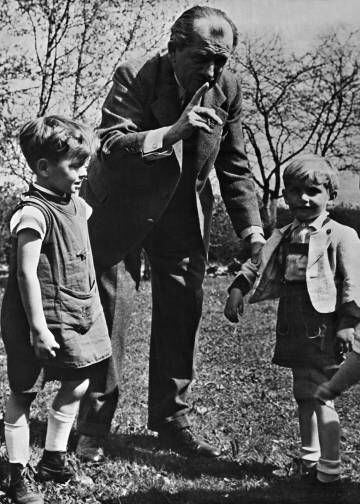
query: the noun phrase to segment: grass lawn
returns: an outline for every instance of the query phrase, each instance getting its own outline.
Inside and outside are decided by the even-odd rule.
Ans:
[[[350,481],[338,489],[325,490],[297,480],[291,473],[292,458],[299,454],[298,428],[294,401],[292,397],[290,371],[272,365],[271,360],[274,337],[276,303],[270,302],[249,306],[241,323],[237,327],[225,321],[222,312],[229,278],[206,278],[203,317],[199,339],[198,374],[192,390],[192,408],[191,415],[195,428],[210,441],[221,446],[223,454],[219,460],[188,459],[170,452],[159,450],[155,435],[146,429],[147,395],[147,371],[150,319],[150,285],[144,284],[137,298],[127,352],[125,378],[121,399],[113,424],[112,434],[107,444],[107,459],[100,465],[80,464],[74,454],[75,433],[70,440],[70,462],[77,468],[78,480],[64,485],[44,484],[47,503],[159,504],[286,503],[348,504],[360,503],[359,451],[360,389],[356,388],[345,394],[337,403],[342,421],[343,431],[342,442],[343,474]],[[35,403],[32,412],[32,463],[37,464],[44,443],[46,412],[56,385],[50,383]],[[8,390],[6,378],[6,360],[1,350],[0,359],[0,399],[2,410]],[[0,503],[8,503],[6,497],[1,495]]]

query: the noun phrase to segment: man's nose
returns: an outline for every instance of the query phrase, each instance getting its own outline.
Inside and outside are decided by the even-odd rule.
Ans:
[[[86,177],[87,175],[87,171],[86,166],[82,166],[78,171],[78,177],[81,179]]]

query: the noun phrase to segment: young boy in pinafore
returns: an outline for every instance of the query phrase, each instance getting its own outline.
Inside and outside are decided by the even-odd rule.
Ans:
[[[292,369],[294,395],[298,405],[301,443],[301,475],[307,477],[316,473],[317,481],[327,484],[338,481],[340,477],[340,429],[338,415],[331,400],[317,401],[314,396],[318,386],[328,381],[339,367],[343,352],[349,349],[353,340],[354,328],[360,319],[360,241],[355,231],[330,219],[326,210],[328,201],[335,198],[338,187],[338,174],[325,158],[309,154],[295,159],[283,170],[284,197],[294,218],[291,224],[275,230],[264,246],[257,265],[249,261],[244,263],[238,276],[230,287],[224,315],[231,321],[236,322],[243,309],[243,297],[256,281],[256,287],[250,299],[251,303],[266,299],[279,298],[276,333],[276,341],[273,363]]]
[[[29,458],[29,411],[36,394],[48,380],[58,380],[62,383],[49,410],[44,453],[37,467],[39,479],[63,482],[71,478],[72,472],[66,464],[65,457],[68,439],[80,400],[88,388],[89,380],[96,373],[105,373],[111,350],[107,328],[98,293],[86,222],[92,210],[76,193],[82,177],[86,172],[84,165],[91,151],[91,141],[84,128],[74,122],[59,116],[50,116],[36,119],[26,124],[20,132],[20,146],[28,164],[37,178],[13,213],[10,223],[13,246],[11,255],[9,277],[2,305],[1,330],[7,355],[8,375],[11,392],[6,406],[5,423],[5,438],[10,464],[10,483],[9,494],[17,504],[43,503],[42,495],[30,489],[25,471]]]

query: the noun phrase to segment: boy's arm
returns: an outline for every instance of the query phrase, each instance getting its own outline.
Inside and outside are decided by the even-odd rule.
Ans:
[[[42,305],[42,300],[39,279],[38,281],[37,271],[42,243],[42,241],[36,231],[28,228],[22,230],[18,233],[17,260],[17,277],[21,298],[30,328],[35,353],[38,358],[47,359],[56,355],[56,349],[60,348],[53,335],[48,329]]]
[[[243,298],[251,289],[257,277],[261,261],[260,252],[259,254],[256,263],[252,258],[247,260],[246,262],[242,264],[240,272],[228,289],[229,296],[226,302],[224,313],[227,319],[232,322],[238,322],[238,315],[243,315],[244,306],[244,302]]]

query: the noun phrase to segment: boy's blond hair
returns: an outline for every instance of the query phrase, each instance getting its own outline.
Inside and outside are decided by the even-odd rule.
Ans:
[[[336,197],[339,186],[338,170],[326,158],[316,154],[303,154],[305,155],[298,156],[290,163],[286,167],[283,173],[283,180],[285,188],[295,180],[302,181],[306,181],[308,180],[317,184],[323,184],[329,192],[330,199],[334,199]]]
[[[56,163],[65,156],[69,155],[80,162],[85,162],[92,152],[94,147],[94,138],[90,131],[80,124],[64,117],[57,115],[51,115],[37,118],[24,124],[20,131],[19,137],[21,149],[30,168],[36,172],[37,161],[43,158]]]

